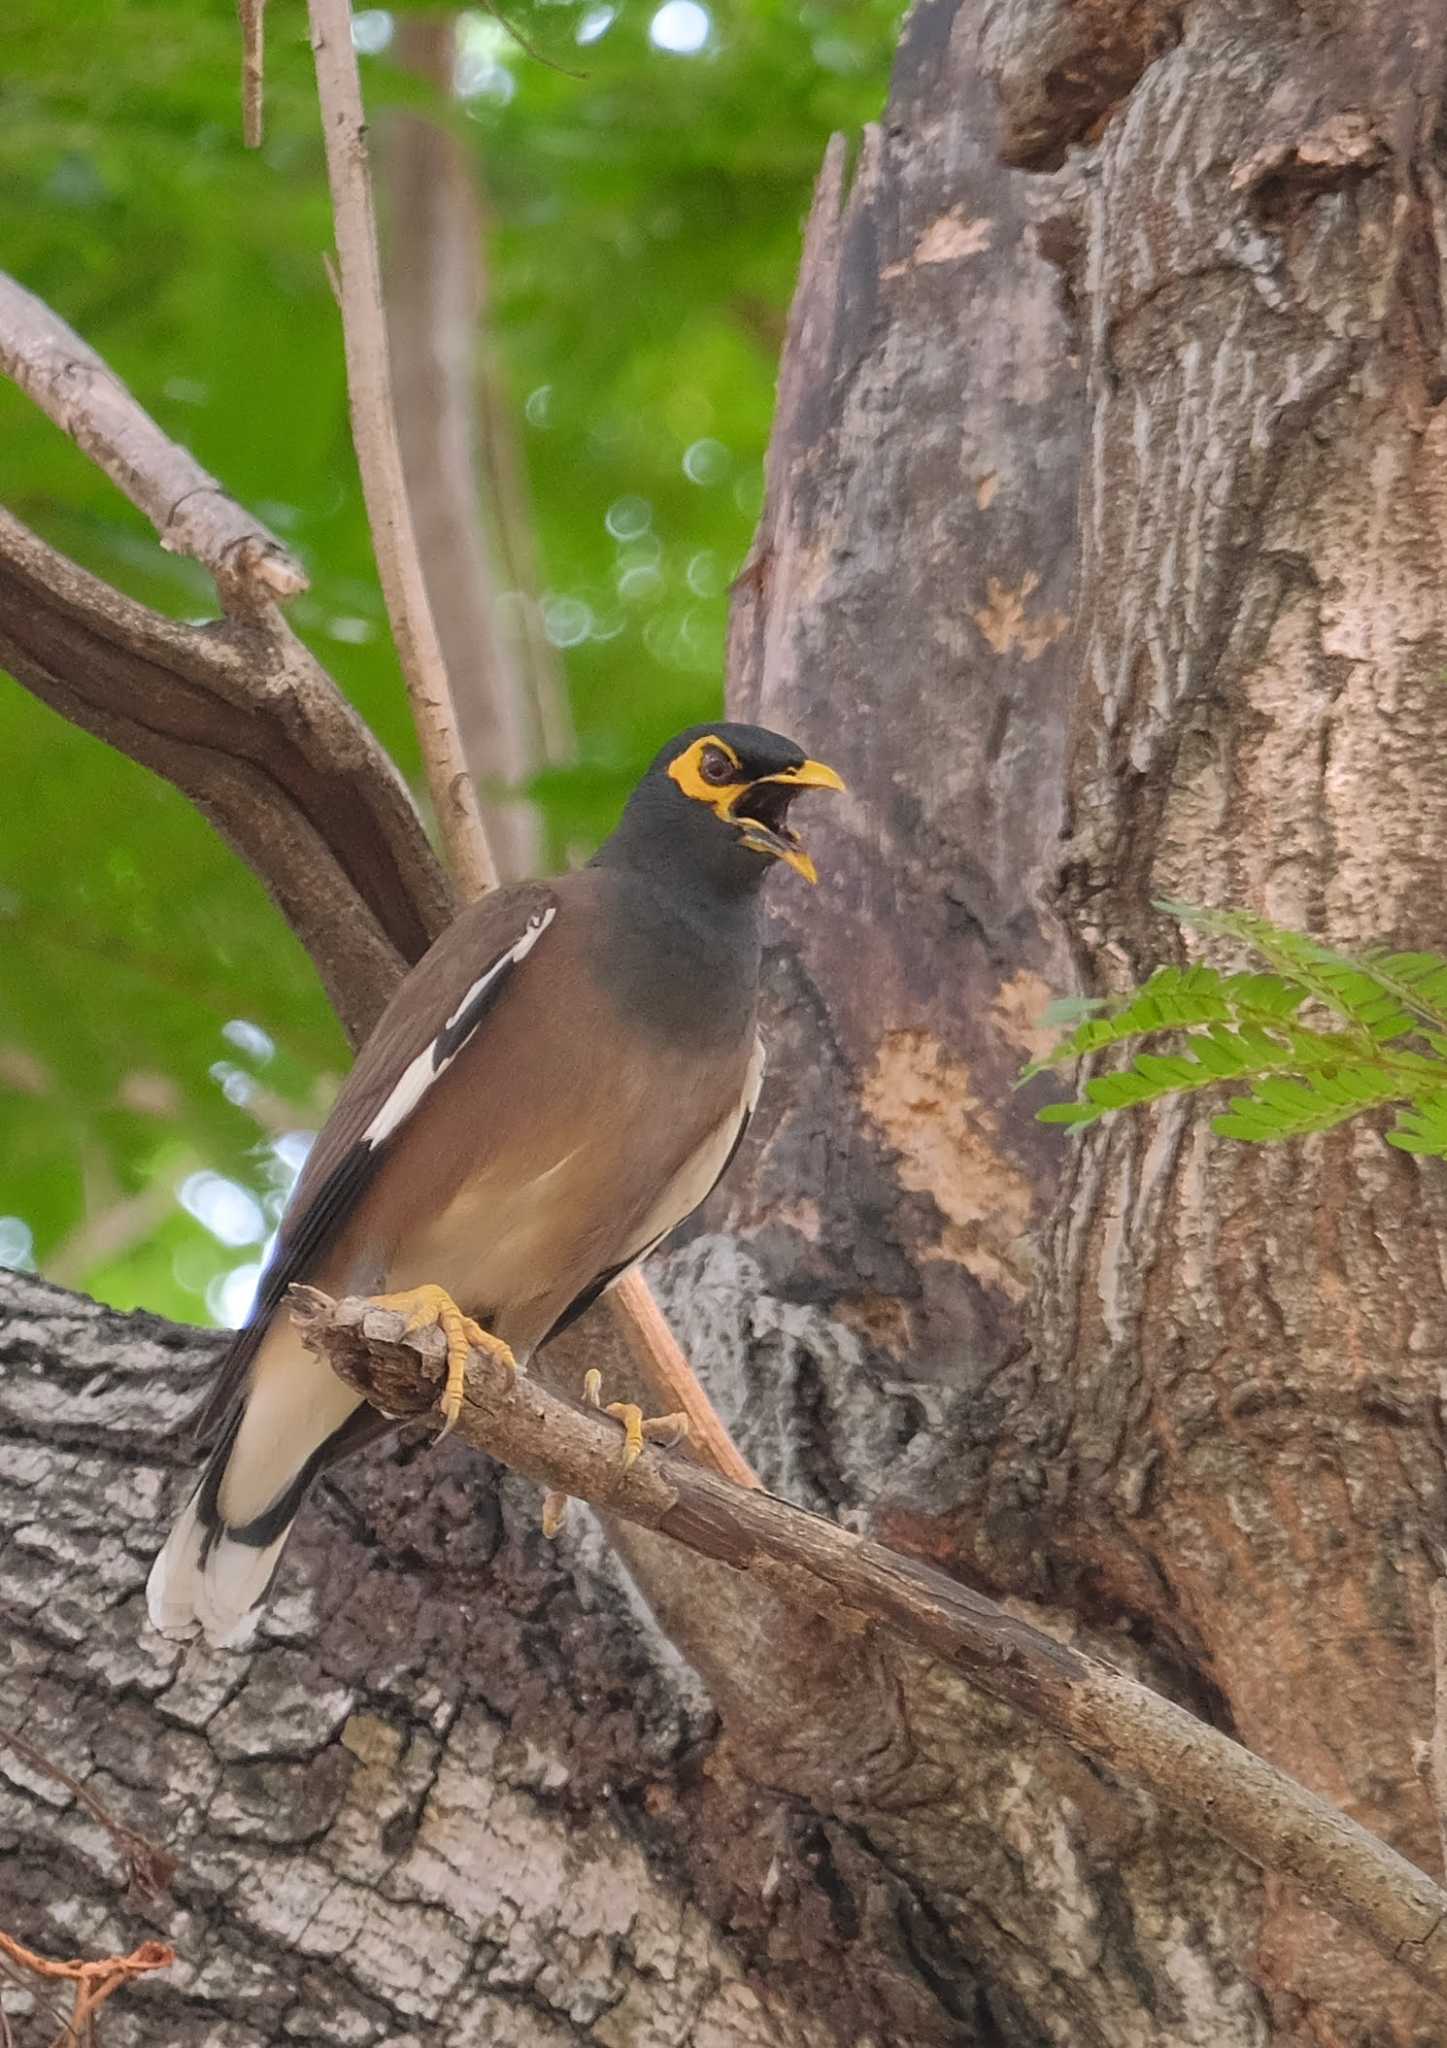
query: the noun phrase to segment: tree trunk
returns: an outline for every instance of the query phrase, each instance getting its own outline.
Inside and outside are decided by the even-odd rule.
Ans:
[[[531,696],[518,636],[507,629],[489,529],[501,523],[495,481],[480,468],[479,365],[487,307],[484,209],[469,151],[439,120],[410,112],[393,116],[381,152],[387,220],[385,286],[396,415],[407,488],[431,605],[456,706],[465,757],[486,782],[484,824],[503,881],[537,872],[542,841],[535,807],[516,792],[542,764],[541,717]],[[457,52],[456,16],[447,12],[401,16],[397,28],[397,59],[450,103]],[[512,605],[532,602],[532,593],[513,592]]]
[[[778,888],[761,1121],[719,1198],[662,1267],[673,1319],[768,1485],[943,1563],[1234,1730],[1435,1870],[1441,1853],[1416,1758],[1433,1733],[1430,1592],[1420,1538],[1440,1522],[1443,1199],[1437,1179],[1366,1130],[1260,1156],[1211,1138],[1205,1115],[1171,1110],[1065,1140],[1009,1090],[1049,992],[1123,985],[1176,943],[1153,898],[1242,903],[1332,935],[1447,942],[1427,863],[1444,788],[1444,197],[1440,113],[1447,26],[1428,1],[1162,7],[916,0],[884,125],[868,135],[847,196],[837,147],[820,183],[783,372],[766,513],[734,617],[732,708],[793,731],[847,773],[853,800],[814,830],[821,889]],[[455,1447],[380,1451],[338,1471],[305,1519],[260,1648],[242,1658],[167,1647],[142,1629],[142,1581],[177,1482],[160,1434],[204,1369],[211,1341],[10,1279],[0,1388],[8,1717],[116,1811],[178,1852],[177,1912],[124,1904],[107,1836],[25,1767],[0,1762],[0,1924],[53,1953],[120,1951],[160,1927],[181,1959],[107,2012],[111,2040],[201,2044],[842,2044],[1207,2048],[1438,2042],[1441,2018],[1395,1970],[1206,1837],[923,1659],[743,1599],[726,1574],[619,1536],[652,1620],[585,1516],[550,1549],[530,1490]],[[612,1342],[604,1310],[548,1368],[566,1380]]]

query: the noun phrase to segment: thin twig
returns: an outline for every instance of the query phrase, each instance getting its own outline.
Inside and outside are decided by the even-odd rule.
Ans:
[[[484,8],[504,29],[527,55],[542,66],[576,82],[585,81],[589,74],[585,71],[572,69],[549,57],[527,38],[512,19],[505,15],[493,0],[483,0]]]
[[[106,363],[59,316],[10,276],[0,274],[0,368],[47,414],[153,523],[164,549],[197,559],[216,580],[224,602],[249,609],[294,596],[307,588],[306,574],[289,550],[263,523],[234,502],[191,454],[164,434]]]
[[[341,270],[341,301],[353,430],[387,609],[412,701],[428,777],[449,861],[462,893],[470,900],[494,885],[497,874],[462,745],[455,708],[430,607],[407,498],[392,396],[385,313],[358,66],[351,38],[349,0],[309,0],[313,46]],[[652,1300],[643,1277],[634,1274],[619,1289],[630,1342],[659,1376],[668,1405],[689,1414],[703,1454],[739,1484],[758,1484]]]
[[[732,1486],[694,1464],[648,1449],[624,1471],[618,1429],[597,1413],[555,1398],[534,1380],[473,1352],[456,1434],[554,1492],[586,1499],[606,1513],[657,1531],[845,1629],[882,1628],[923,1651],[1198,1822],[1263,1869],[1297,1882],[1315,1901],[1355,1927],[1434,1995],[1447,2002],[1447,1891],[1335,1807],[1190,1713],[1087,1654],[1056,1640],[945,1574],[762,1492]],[[404,1336],[406,1317],[356,1299],[336,1302],[310,1288],[293,1288],[290,1303],[304,1342],[387,1414],[417,1414],[434,1404],[445,1372],[445,1339],[435,1329]]]
[[[153,1901],[165,1895],[177,1870],[177,1858],[123,1822],[118,1821],[88,1789],[22,1736],[8,1726],[0,1725],[0,1742],[9,1747],[33,1769],[45,1774],[69,1790],[82,1807],[111,1835],[127,1861],[128,1880],[140,1894]]]
[[[461,746],[449,684],[417,550],[397,434],[359,72],[352,39],[350,0],[309,0],[312,40],[340,268],[342,319],[353,436],[383,592],[413,711],[447,858],[461,892],[470,901],[496,886],[497,874],[481,823],[477,794]]]
[[[74,1959],[59,1962],[42,1956],[0,1931],[0,1955],[43,1982],[68,1982],[74,1985],[74,2006],[70,2021],[64,2022],[55,2048],[62,2048],[68,2040],[82,2044],[94,2041],[94,2017],[102,2004],[120,1988],[140,1976],[173,1966],[176,1952],[170,1944],[154,1939],[145,1941],[127,1956],[114,1955],[94,1960]]]
[[[247,148],[260,149],[264,138],[264,25],[266,0],[237,0],[243,42],[242,89],[243,141]]]
[[[19,1966],[11,1962],[3,1946],[0,1946],[0,1978],[12,1985],[31,2001],[31,2013],[41,2014],[59,2024],[63,2038],[69,2025],[64,2013],[48,1993],[38,1987],[38,1980]],[[7,2019],[6,2048],[14,2048],[13,2035],[9,2033]],[[4,2017],[1,2007],[0,2017]]]

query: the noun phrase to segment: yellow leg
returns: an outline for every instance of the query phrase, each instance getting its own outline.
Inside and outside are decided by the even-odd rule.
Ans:
[[[438,1440],[450,1433],[460,1413],[466,1368],[470,1351],[474,1348],[510,1369],[518,1369],[510,1347],[463,1312],[443,1287],[431,1283],[398,1292],[372,1297],[374,1305],[407,1314],[407,1333],[435,1325],[441,1329],[447,1341],[447,1378],[439,1403],[445,1419]]]
[[[680,1413],[646,1419],[640,1408],[634,1403],[614,1402],[604,1406],[601,1400],[602,1376],[595,1367],[585,1374],[584,1393],[588,1403],[615,1418],[623,1426],[625,1437],[621,1461],[625,1473],[641,1453],[646,1441],[655,1441],[667,1446],[675,1445],[688,1435],[689,1427],[688,1418]]]

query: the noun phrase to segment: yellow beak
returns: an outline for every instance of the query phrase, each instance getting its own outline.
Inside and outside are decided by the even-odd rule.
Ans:
[[[743,828],[744,844],[784,862],[811,884],[818,883],[817,868],[789,827],[777,832],[745,818],[738,821]],[[820,761],[808,758],[796,768],[757,778],[748,787],[752,789],[765,784],[779,784],[793,789],[810,788],[846,792],[846,784],[836,771]],[[737,807],[737,796],[730,808]]]
[[[825,789],[846,794],[847,786],[837,772],[822,762],[807,758],[796,770],[761,779],[798,786]]]

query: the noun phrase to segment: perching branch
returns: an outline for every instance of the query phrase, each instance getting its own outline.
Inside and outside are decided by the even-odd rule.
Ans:
[[[1315,1901],[1358,1929],[1421,1984],[1447,2003],[1447,1891],[1338,1809],[1194,1716],[1105,1664],[1053,1638],[944,1574],[759,1491],[734,1487],[685,1460],[647,1449],[627,1473],[620,1466],[621,1434],[613,1421],[554,1397],[531,1378],[472,1354],[457,1434],[546,1488],[587,1500],[603,1512],[653,1530],[846,1630],[884,1629],[945,1663],[963,1677],[1196,1820],[1260,1867],[1299,1884]],[[290,1302],[304,1341],[347,1382],[389,1414],[414,1416],[434,1406],[445,1366],[445,1342],[435,1329],[403,1336],[405,1317],[353,1298],[337,1302],[311,1288],[293,1288]]]
[[[340,294],[352,429],[377,564],[394,640],[405,677],[448,862],[465,899],[472,900],[497,884],[497,872],[481,823],[477,794],[461,745],[450,687],[419,557],[396,428],[376,226],[367,157],[364,113],[351,27],[351,0],[309,0],[312,40],[339,260]]]
[[[213,575],[228,611],[247,611],[296,595],[308,587],[304,571],[282,542],[260,521],[234,502],[188,451],[169,439],[144,411],[114,372],[62,319],[10,277],[0,273],[0,368],[69,436],[153,523],[164,549],[196,559]]]

